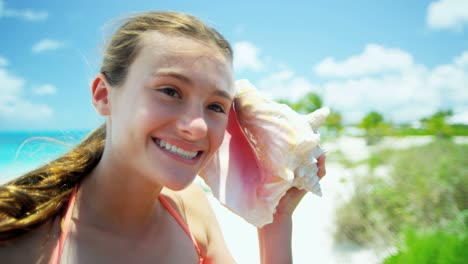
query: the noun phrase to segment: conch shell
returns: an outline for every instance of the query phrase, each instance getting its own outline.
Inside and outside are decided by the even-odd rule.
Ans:
[[[237,93],[229,115],[229,120],[224,140],[220,148],[213,158],[200,174],[211,189],[215,197],[225,206],[255,226],[260,227],[273,221],[273,215],[280,200],[292,186],[312,192],[320,196],[322,195],[318,175],[317,158],[325,152],[319,145],[320,136],[317,130],[329,114],[329,108],[321,108],[308,115],[299,114],[286,105],[277,103],[262,96],[248,80],[241,80],[236,82]]]

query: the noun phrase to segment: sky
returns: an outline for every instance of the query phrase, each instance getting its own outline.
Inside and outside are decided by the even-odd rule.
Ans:
[[[91,0],[71,1],[49,0],[0,0],[0,130],[91,130],[104,121],[91,106],[90,84],[99,70],[102,51],[118,20],[135,12],[153,10],[169,10],[185,12],[196,16],[222,33],[234,47],[235,57],[234,62],[236,79],[248,79],[269,98],[296,101],[311,91],[321,96],[325,105],[342,114],[344,122],[348,124],[358,123],[369,111],[381,112],[387,121],[398,123],[414,122],[439,110],[453,109],[453,122],[468,124],[468,0],[407,1],[403,0],[357,0],[351,1],[323,0],[285,1],[276,3],[272,1],[148,0]]]

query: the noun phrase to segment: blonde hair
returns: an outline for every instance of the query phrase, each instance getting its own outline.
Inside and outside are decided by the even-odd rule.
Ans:
[[[136,57],[141,47],[141,39],[144,32],[154,30],[165,34],[181,36],[192,38],[206,43],[218,48],[221,53],[231,62],[233,58],[233,52],[229,43],[214,29],[209,27],[195,17],[187,14],[172,12],[148,12],[136,16],[124,23],[111,39],[109,47],[105,53],[101,69],[107,78],[109,83],[114,86],[118,86],[124,82],[128,68]]]
[[[79,144],[69,152],[51,162],[16,179],[0,187],[0,243],[8,241],[43,224],[52,218],[61,214],[68,201],[74,187],[82,181],[96,166],[100,160],[104,149],[106,134],[105,124],[93,131]],[[129,67],[136,57],[141,47],[141,36],[147,31],[155,30],[165,34],[182,36],[195,39],[216,47],[232,64],[233,52],[231,46],[216,30],[206,25],[197,18],[187,14],[172,12],[150,12],[140,13],[125,20],[112,37],[104,54],[101,70],[112,86],[118,86],[124,82]]]

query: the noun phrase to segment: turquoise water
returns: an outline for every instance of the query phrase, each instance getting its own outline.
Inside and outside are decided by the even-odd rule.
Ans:
[[[16,177],[43,164],[48,161],[52,160],[70,149],[83,139],[90,131],[73,130],[75,131],[50,131],[42,132],[38,131],[30,132],[31,131],[10,132],[0,131],[0,183],[3,183]]]

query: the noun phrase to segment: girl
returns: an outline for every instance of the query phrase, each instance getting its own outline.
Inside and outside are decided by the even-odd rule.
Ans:
[[[50,163],[0,187],[0,257],[3,263],[229,263],[235,262],[227,249],[209,202],[200,187],[192,183],[197,174],[208,162],[222,142],[234,93],[232,50],[228,42],[216,31],[192,16],[173,12],[149,12],[130,17],[114,34],[104,55],[102,66],[92,85],[92,102],[97,112],[106,118],[106,123],[91,133],[86,139],[70,152]],[[261,263],[291,263],[291,215],[305,192],[292,188],[279,204],[272,223],[258,229]],[[324,176],[324,159],[320,158],[319,175]]]

